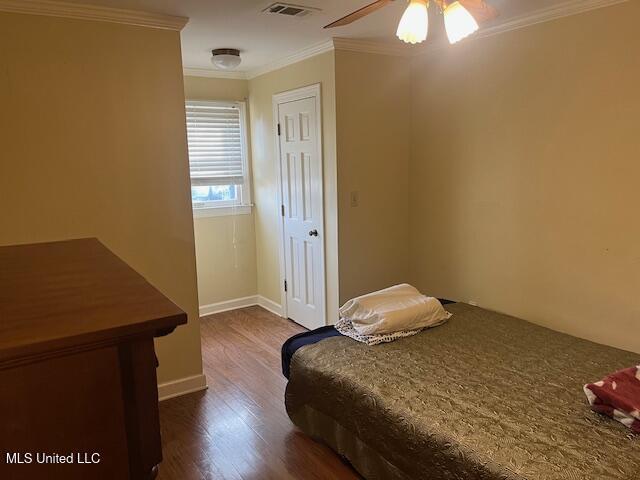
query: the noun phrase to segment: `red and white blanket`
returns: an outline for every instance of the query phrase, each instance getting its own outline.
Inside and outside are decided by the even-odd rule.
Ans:
[[[584,390],[593,411],[606,415],[622,423],[636,433],[640,433],[640,365],[621,370],[607,376],[602,380],[594,383],[585,385]]]

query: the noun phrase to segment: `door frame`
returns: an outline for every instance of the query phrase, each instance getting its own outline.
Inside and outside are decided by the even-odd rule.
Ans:
[[[273,112],[273,132],[275,145],[277,176],[277,204],[279,223],[279,240],[278,244],[281,300],[282,316],[288,319],[287,295],[284,289],[284,282],[286,278],[284,219],[281,211],[284,197],[283,186],[283,177],[280,141],[278,133],[279,115],[279,106],[285,103],[314,97],[316,109],[317,150],[319,154],[321,182],[319,207],[321,231],[320,254],[322,298],[319,303],[324,324],[327,325],[326,310],[326,294],[327,290],[326,279],[326,265],[325,260],[326,238],[325,234],[326,228],[324,209],[324,164],[322,130],[321,83],[316,83],[307,86],[274,94],[272,98]]]

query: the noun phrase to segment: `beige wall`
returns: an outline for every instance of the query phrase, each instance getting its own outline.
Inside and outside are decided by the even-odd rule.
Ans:
[[[205,307],[212,304],[255,295],[257,290],[254,219],[252,214],[242,214],[194,219],[198,285],[200,306]]]
[[[248,81],[241,79],[234,79],[214,78],[190,76],[184,76],[184,86],[186,98],[193,100],[213,100],[242,101],[247,99],[248,95]]]
[[[340,299],[341,303],[355,296],[407,281],[408,273],[409,216],[408,199],[410,139],[410,82],[409,59],[384,55],[351,52],[337,50],[336,54],[336,98],[339,218],[339,257]],[[351,192],[357,192],[359,199],[357,207],[351,206]]]
[[[49,17],[0,13],[0,245],[94,236],[98,238],[189,314],[189,323],[157,342],[160,382],[198,374],[202,372],[198,319],[194,243],[190,201],[179,32]]]
[[[637,131],[640,108],[640,37],[637,24],[640,17],[640,2],[630,2],[496,36],[467,42],[417,61],[413,70],[412,159],[410,173],[411,278],[423,291],[464,301],[474,300],[484,307],[506,312],[574,335],[640,352],[640,339],[636,333],[640,315],[640,223],[637,216],[640,203],[640,138]]]
[[[197,218],[194,219],[199,300],[201,307],[224,301],[255,295],[257,291],[256,257],[254,219],[252,214]],[[248,81],[239,79],[225,79],[185,76],[185,98],[192,100],[246,101],[248,97]],[[247,131],[247,138],[250,146],[250,135]]]
[[[257,77],[249,81],[252,140],[256,239],[258,293],[276,303],[281,304],[281,291],[279,267],[279,211],[277,185],[277,160],[275,152],[274,125],[272,99],[273,94],[321,82],[323,129],[325,228],[325,252],[327,287],[327,312],[330,321],[335,321],[338,305],[337,234],[337,205],[335,114],[335,73],[334,52],[328,52],[303,61]]]

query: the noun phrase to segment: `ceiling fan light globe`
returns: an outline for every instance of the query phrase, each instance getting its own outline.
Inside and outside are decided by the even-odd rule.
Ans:
[[[428,0],[411,0],[400,21],[398,27],[396,34],[399,39],[407,43],[416,44],[426,40],[428,33]]]
[[[444,20],[446,33],[450,43],[454,44],[472,34],[479,29],[478,23],[465,7],[457,1],[455,1],[447,6],[444,12]]]

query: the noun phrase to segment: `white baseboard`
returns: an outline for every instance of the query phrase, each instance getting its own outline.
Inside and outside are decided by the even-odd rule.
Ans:
[[[258,304],[257,295],[252,296],[243,297],[221,302],[200,306],[199,311],[200,317],[204,316],[214,314],[246,307],[256,305]]]
[[[255,295],[253,296],[243,297],[222,302],[200,306],[199,311],[201,317],[214,314],[246,307],[258,305],[272,313],[282,317],[282,306],[260,295]]]
[[[281,305],[276,303],[269,299],[258,294],[257,299],[257,304],[268,311],[274,314],[283,317],[283,310]]]
[[[208,389],[205,374],[195,375],[196,376],[187,377],[158,385],[158,393],[159,401],[161,401],[180,396]]]

